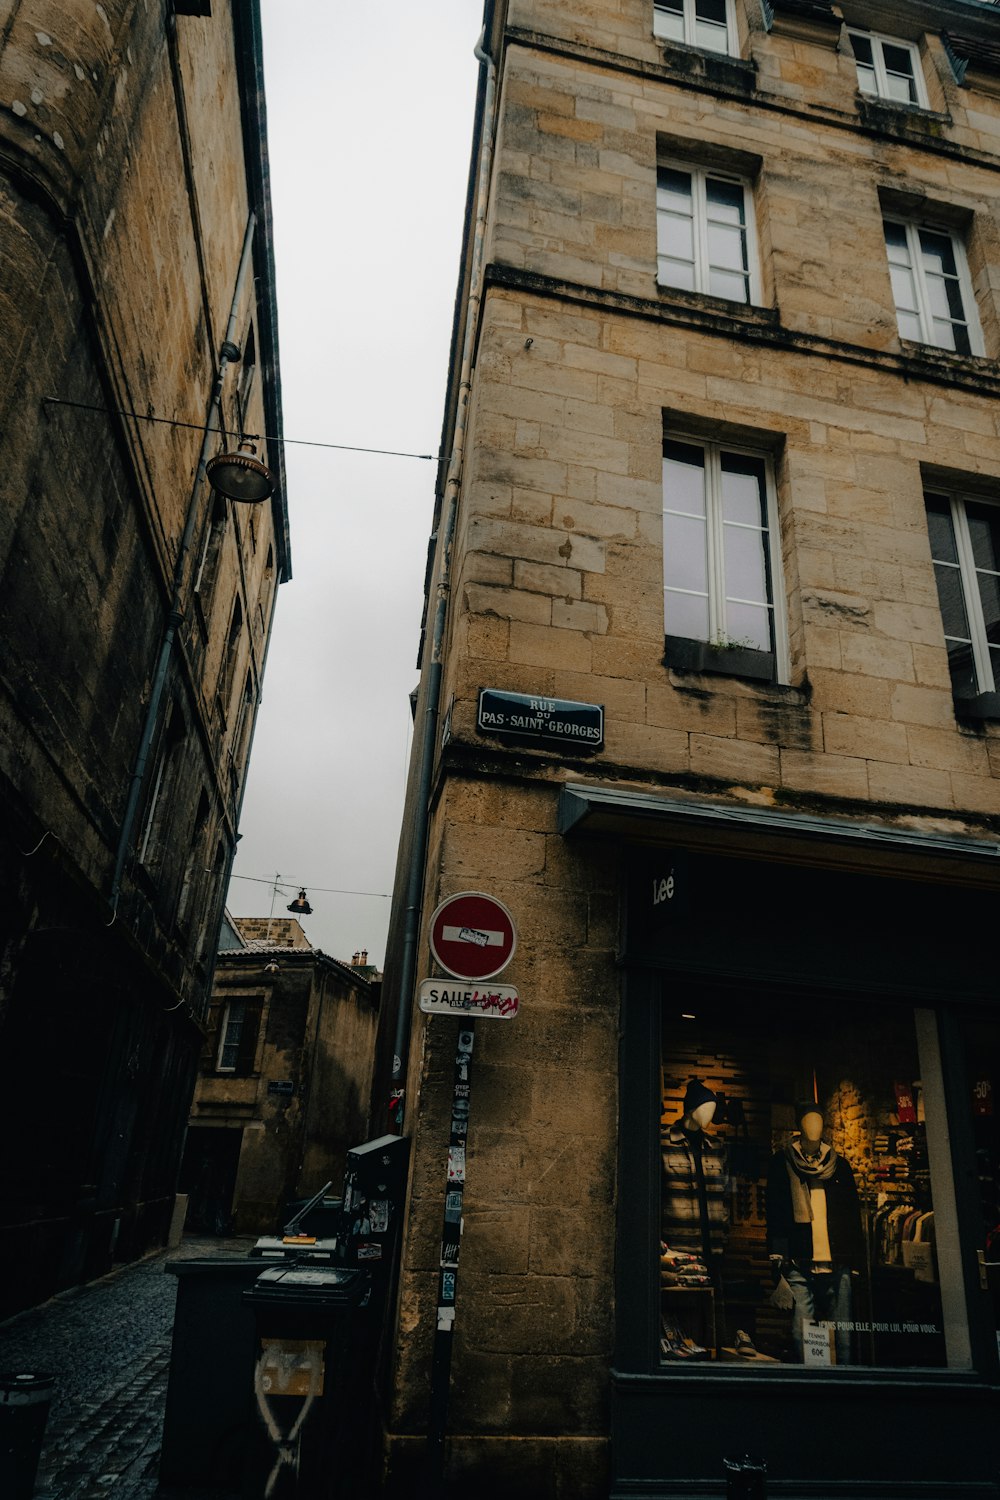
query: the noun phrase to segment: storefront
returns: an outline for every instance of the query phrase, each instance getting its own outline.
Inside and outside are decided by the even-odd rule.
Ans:
[[[767,1462],[769,1496],[996,1496],[1000,1466],[1000,1267],[1000,1121],[995,1111],[1000,1069],[1000,976],[995,958],[997,846],[908,827],[878,827],[762,810],[571,786],[562,795],[561,822],[567,836],[604,835],[629,845],[625,936],[615,1366],[612,1377],[613,1497],[718,1494],[726,1458],[754,1455]]]

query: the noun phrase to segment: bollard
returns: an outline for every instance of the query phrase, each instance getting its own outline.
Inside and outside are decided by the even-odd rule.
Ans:
[[[741,1459],[723,1459],[723,1465],[726,1475],[726,1500],[767,1500],[766,1483],[767,1466],[763,1460],[746,1455]]]

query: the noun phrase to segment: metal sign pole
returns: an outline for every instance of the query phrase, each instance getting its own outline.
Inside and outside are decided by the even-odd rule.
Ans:
[[[445,1450],[456,1303],[456,1287],[462,1225],[462,1212],[466,1163],[466,1148],[470,1103],[470,1076],[474,1039],[474,1020],[468,1019],[458,1031],[454,1068],[452,1108],[436,1319],[431,1372],[430,1410],[427,1437],[427,1497],[437,1497],[442,1491],[445,1469]]]

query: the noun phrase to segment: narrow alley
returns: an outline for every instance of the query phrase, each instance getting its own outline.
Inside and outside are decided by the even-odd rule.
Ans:
[[[55,1386],[36,1483],[35,1500],[152,1500],[158,1488],[158,1467],[177,1280],[164,1270],[167,1262],[227,1250],[244,1252],[252,1241],[188,1238],[181,1245],[115,1271],[100,1280],[61,1295],[0,1325],[0,1369],[53,1374]]]

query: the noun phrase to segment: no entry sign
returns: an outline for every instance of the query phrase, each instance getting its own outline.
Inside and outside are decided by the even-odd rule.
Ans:
[[[488,979],[501,972],[512,958],[516,945],[516,930],[512,915],[500,901],[483,893],[465,892],[448,898],[439,905],[432,916],[430,928],[430,945],[432,954],[440,966],[452,976],[469,980]]]

